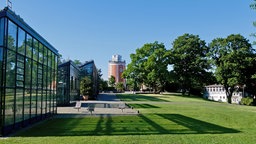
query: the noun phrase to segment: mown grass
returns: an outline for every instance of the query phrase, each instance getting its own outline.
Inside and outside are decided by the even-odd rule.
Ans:
[[[24,131],[22,131],[11,137],[5,139],[1,139],[0,143],[74,143],[138,143],[158,143],[193,144],[219,143],[224,144],[237,143],[246,144],[255,143],[256,139],[256,108],[252,107],[213,102],[208,101],[195,97],[186,97],[170,95],[118,95],[121,99],[140,111],[140,115],[134,116],[96,116],[81,118],[55,118],[44,122]]]

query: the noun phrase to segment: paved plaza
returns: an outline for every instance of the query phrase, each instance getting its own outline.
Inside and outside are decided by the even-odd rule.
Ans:
[[[73,102],[79,105],[77,108],[76,105],[72,106],[64,107],[58,107],[57,109],[58,115],[55,117],[76,117],[93,116],[112,115],[112,116],[117,115],[134,115],[138,114],[138,111],[127,106],[124,102],[117,98],[115,94],[99,94],[98,96],[98,100],[90,101],[79,101]],[[91,111],[90,112],[90,107],[93,107],[93,110]]]

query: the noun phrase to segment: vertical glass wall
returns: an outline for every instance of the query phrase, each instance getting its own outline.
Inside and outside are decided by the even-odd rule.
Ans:
[[[22,127],[52,115],[56,113],[57,110],[56,105],[56,93],[57,69],[58,55],[49,48],[44,45],[36,36],[32,35],[7,17],[2,17],[0,20],[0,89],[1,87],[0,96],[0,104],[1,112],[0,114],[1,118],[0,125],[1,131],[0,136],[9,133],[13,128]]]
[[[93,91],[93,96],[90,96],[89,99],[96,99],[97,96],[99,91],[98,78],[99,78],[98,75],[98,71],[93,60],[91,61],[90,61],[81,66],[80,67],[82,75],[81,73],[82,78],[83,77],[86,76],[90,77],[93,83],[92,87]]]
[[[81,99],[80,98],[79,94],[80,96],[79,90],[80,92],[79,81],[80,71],[71,60],[67,62],[63,63],[58,66],[58,81],[57,102],[59,106],[68,105],[73,101]]]
[[[58,69],[58,89],[57,94],[58,92],[57,97],[57,105],[61,106],[66,105],[68,105],[70,102],[69,95],[69,91],[68,87],[69,83],[69,79],[68,79],[70,75],[69,74],[69,67],[71,67],[67,64],[61,64]]]
[[[79,81],[80,74],[80,70],[75,66],[74,65],[73,61],[72,63],[71,61],[70,68],[70,78],[69,76],[70,83],[70,87],[69,85],[70,91],[70,100],[74,101],[75,100],[79,100],[80,98],[80,82],[79,84],[80,80]]]
[[[4,96],[3,89],[3,72],[2,74],[3,68],[3,55],[4,51],[3,53],[4,36],[4,18],[0,18],[0,129],[2,130],[4,116],[3,118],[3,114],[4,115],[2,110],[3,108],[4,107],[2,102],[4,99],[3,94]]]

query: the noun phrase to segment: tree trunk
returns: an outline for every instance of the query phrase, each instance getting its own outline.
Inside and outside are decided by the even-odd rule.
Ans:
[[[227,99],[229,104],[233,103],[232,102],[232,94],[231,96],[229,95],[228,94]]]
[[[182,96],[185,96],[186,91],[183,87],[182,90]]]
[[[227,101],[230,105],[232,102],[232,96],[234,89],[233,91],[233,87],[228,88],[230,87],[225,87],[226,91],[227,100],[229,101]]]

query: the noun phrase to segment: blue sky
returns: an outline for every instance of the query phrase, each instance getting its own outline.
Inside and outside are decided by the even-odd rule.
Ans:
[[[208,43],[213,39],[219,37],[225,37],[230,34],[240,34],[252,41],[255,39],[249,36],[252,32],[256,32],[256,28],[252,26],[252,22],[256,20],[256,11],[251,10],[249,6],[254,0],[39,0],[12,0],[12,8],[15,13],[19,15],[35,30],[54,46],[65,59],[78,59],[82,61],[94,60],[98,68],[102,69],[103,78],[107,80],[108,62],[113,54],[120,54],[128,64],[130,61],[130,54],[135,52],[136,49],[141,47],[146,43],[150,43],[157,41],[165,44],[166,48],[170,49],[174,40],[185,33],[189,33],[197,35]],[[5,0],[0,0],[0,7],[4,8],[6,4]]]

